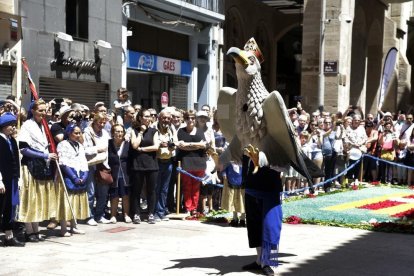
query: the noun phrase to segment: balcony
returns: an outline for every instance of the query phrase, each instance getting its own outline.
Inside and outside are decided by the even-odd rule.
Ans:
[[[216,13],[223,14],[224,14],[224,4],[225,0],[185,0],[185,2],[211,11]]]

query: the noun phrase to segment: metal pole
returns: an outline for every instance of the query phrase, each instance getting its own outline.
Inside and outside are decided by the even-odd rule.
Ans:
[[[319,60],[319,72],[318,103],[318,107],[320,107],[324,106],[325,84],[324,71],[325,41],[325,34],[326,12],[326,0],[322,0],[321,5],[321,12],[320,33],[320,39]]]
[[[181,201],[180,196],[180,183],[181,185],[180,181],[181,177],[179,176],[181,176],[180,171],[177,175],[177,186],[176,203],[176,212],[177,216],[179,213],[180,201]],[[178,161],[178,167],[182,168],[181,167],[181,161]]]
[[[69,197],[65,184],[63,176],[60,168],[59,163],[56,159],[55,161],[60,179],[61,184],[64,190],[65,196],[66,198],[71,211],[71,213],[75,223],[75,227],[77,225],[77,221],[75,215],[74,216],[74,211],[70,201]]]

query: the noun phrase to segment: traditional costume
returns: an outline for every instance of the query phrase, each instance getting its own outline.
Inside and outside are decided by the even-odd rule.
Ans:
[[[16,140],[11,136],[1,131],[0,134],[0,151],[3,155],[0,159],[0,183],[4,184],[5,192],[0,194],[0,217],[2,217],[1,226],[6,235],[4,243],[5,246],[24,246],[24,243],[19,242],[13,235],[12,229],[14,228],[14,223],[16,216],[16,211],[19,201],[18,180],[20,176],[19,154]],[[13,114],[7,113],[0,117],[0,130],[11,125],[15,125],[17,123],[16,118]]]
[[[49,144],[45,134],[45,129],[32,118],[23,123],[18,138],[21,151],[23,156],[22,163],[22,173],[23,185],[21,188],[21,202],[19,210],[19,221],[28,223],[31,222],[39,222],[56,216],[57,202],[56,197],[58,185],[54,183],[54,176],[52,166],[48,160],[49,152],[48,148]]]

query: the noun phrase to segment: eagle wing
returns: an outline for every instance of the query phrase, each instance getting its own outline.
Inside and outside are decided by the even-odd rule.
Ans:
[[[233,88],[227,87],[223,87],[219,92],[217,104],[217,119],[221,130],[226,138],[226,140],[230,143],[232,139],[236,134],[236,94],[237,90]]]
[[[289,119],[287,110],[284,101],[279,92],[273,91],[265,100],[262,106],[268,135],[264,139],[263,144],[263,150],[267,157],[270,164],[284,167],[282,166],[290,165],[302,175],[312,184],[312,177],[318,177],[323,176],[323,172],[308,158],[302,150],[295,136],[295,131],[293,125]]]

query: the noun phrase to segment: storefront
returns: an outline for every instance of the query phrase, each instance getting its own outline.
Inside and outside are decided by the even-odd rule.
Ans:
[[[132,102],[141,104],[142,106],[155,108],[160,111],[161,105],[160,99],[163,92],[167,92],[170,100],[169,105],[184,109],[187,107],[187,94],[189,79],[191,75],[191,63],[188,61],[173,59],[135,51],[127,50],[127,87],[131,94],[131,98]]]
[[[20,54],[20,48],[21,30],[20,17],[18,16],[2,12],[0,12],[0,101],[11,95],[17,96],[18,79],[20,75],[18,68],[20,68],[19,58]]]

